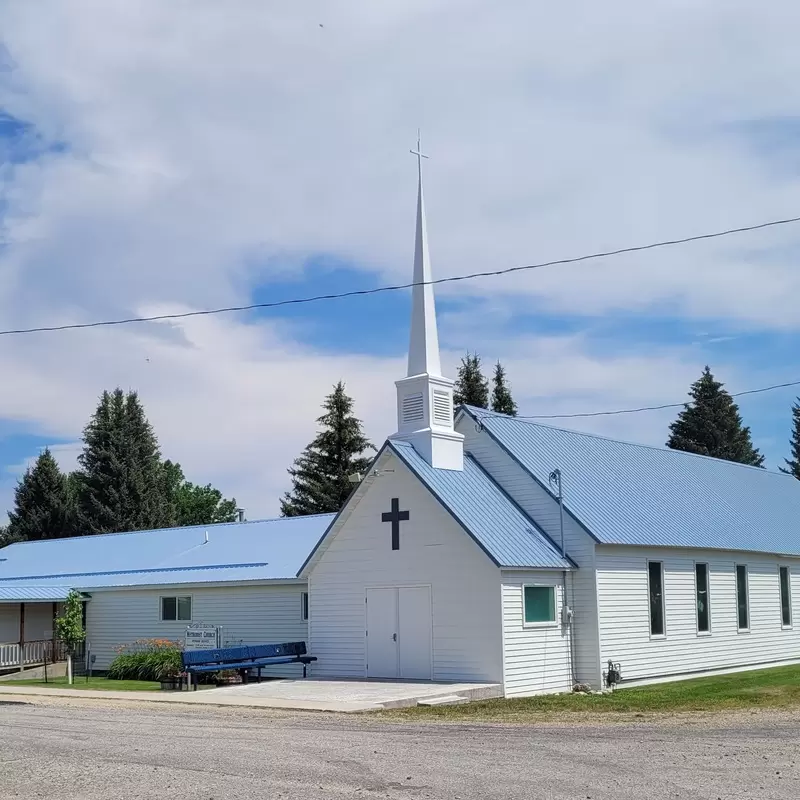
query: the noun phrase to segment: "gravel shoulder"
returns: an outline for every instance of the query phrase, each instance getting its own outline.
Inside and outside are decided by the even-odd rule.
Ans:
[[[109,704],[69,698],[43,698],[30,703],[4,702],[0,705],[0,798],[48,798],[52,800],[86,800],[172,798],[215,800],[234,798],[436,798],[440,800],[479,798],[542,800],[640,800],[646,798],[796,799],[800,793],[800,714],[796,711],[753,711],[700,715],[616,716],[578,720],[573,713],[535,725],[410,722],[381,714],[341,715],[232,708],[167,707],[131,702]]]

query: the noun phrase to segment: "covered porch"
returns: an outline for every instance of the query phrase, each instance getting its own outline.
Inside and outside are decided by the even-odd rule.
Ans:
[[[25,669],[64,660],[66,656],[66,650],[55,634],[55,621],[70,590],[60,587],[4,587],[0,585],[0,672]]]

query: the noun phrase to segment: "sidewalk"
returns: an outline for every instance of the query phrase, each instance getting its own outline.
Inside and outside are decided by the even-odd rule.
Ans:
[[[44,686],[16,686],[0,683],[0,699],[11,697],[65,697],[122,702],[127,701],[204,706],[236,707],[350,713],[433,704],[463,702],[502,696],[502,686],[498,684],[335,679],[287,679],[193,691],[154,691],[150,692],[52,688]]]
[[[12,686],[0,683],[0,702],[15,697],[61,697],[102,701],[127,701],[223,707],[236,707],[352,713],[379,710],[384,706],[371,702],[358,702],[290,699],[226,694],[217,695],[215,689],[192,692],[169,692],[105,691],[27,686]]]

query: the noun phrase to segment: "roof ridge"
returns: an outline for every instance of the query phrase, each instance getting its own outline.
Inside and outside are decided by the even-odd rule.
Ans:
[[[487,409],[465,405],[461,406],[479,422],[486,417],[505,419],[511,422],[529,425],[570,434],[632,447],[640,448],[681,457],[691,457],[706,460],[736,468],[744,468],[757,471],[758,473],[793,478],[779,470],[745,464],[715,457],[666,447],[619,439],[595,433],[571,429],[544,423],[529,418],[512,416]]]
[[[93,540],[147,533],[162,533],[166,531],[183,531],[215,529],[230,526],[242,526],[278,522],[283,522],[331,516],[332,512],[284,517],[274,517],[263,519],[202,524],[196,525],[176,526],[128,531],[122,531],[99,534],[84,534],[75,536],[23,541],[10,543],[0,550],[5,550],[12,547],[24,545],[51,544],[57,541]]]

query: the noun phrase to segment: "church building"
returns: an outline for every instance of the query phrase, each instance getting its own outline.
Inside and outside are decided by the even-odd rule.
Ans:
[[[339,514],[15,544],[0,550],[0,666],[19,657],[34,628],[39,642],[52,637],[52,617],[71,588],[84,593],[88,638],[99,669],[107,668],[117,647],[147,637],[180,638],[188,623],[201,622],[221,626],[227,643],[262,643],[304,639],[315,661],[310,676],[499,683],[506,697],[569,691],[578,683],[597,688],[800,662],[800,483],[789,475],[677,451],[622,442],[469,407],[453,408],[453,381],[442,375],[419,154],[419,173],[408,373],[397,381],[397,425]],[[296,675],[293,665],[274,674]]]

